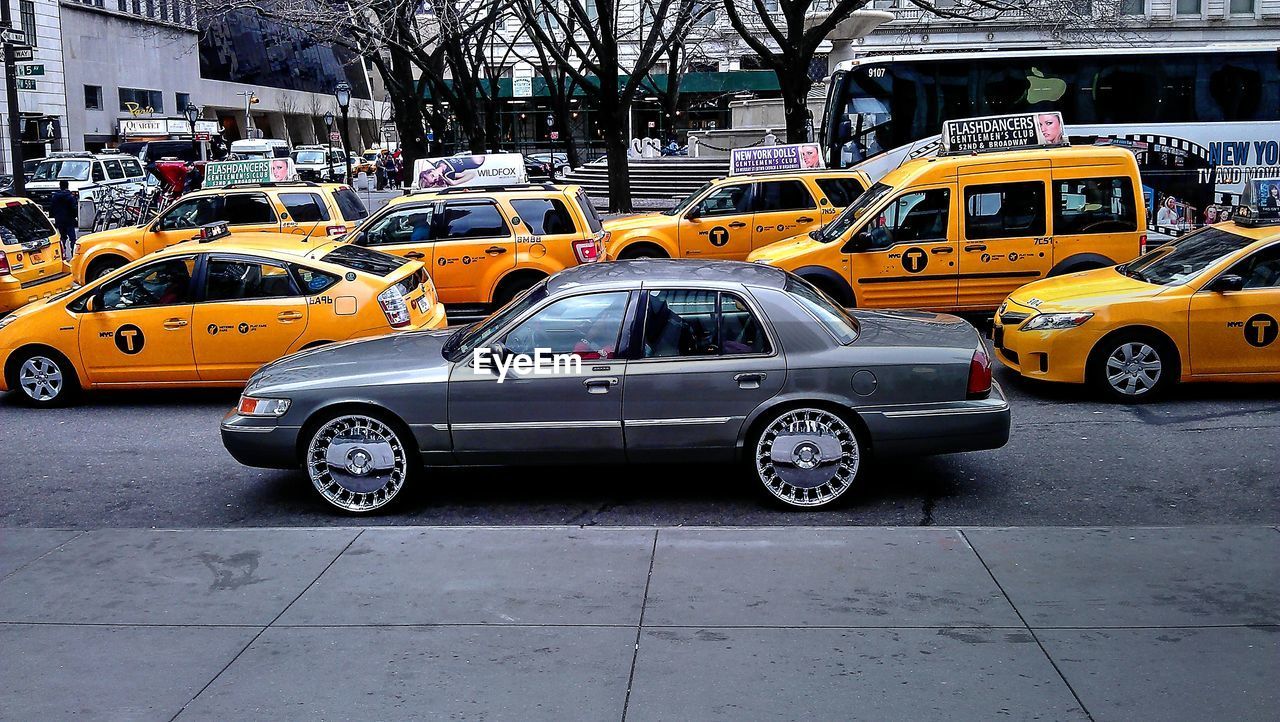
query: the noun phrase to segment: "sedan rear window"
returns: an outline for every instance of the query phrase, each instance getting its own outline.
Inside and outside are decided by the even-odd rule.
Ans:
[[[408,262],[402,258],[381,252],[353,245],[342,245],[322,257],[322,261],[351,269],[370,273],[384,277],[394,272]]]
[[[784,290],[794,298],[822,324],[837,340],[842,345],[846,345],[856,340],[859,330],[856,320],[845,310],[806,281],[795,277],[788,277]]]
[[[54,230],[44,213],[33,203],[13,203],[0,208],[0,245],[18,245],[41,241],[54,235]]]
[[[347,186],[336,191],[334,195],[339,209],[345,221],[355,221],[364,219],[368,216],[369,212],[357,194]]]

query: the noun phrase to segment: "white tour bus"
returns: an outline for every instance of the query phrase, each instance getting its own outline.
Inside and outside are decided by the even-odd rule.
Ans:
[[[943,120],[1042,111],[1060,111],[1073,144],[1118,144],[1134,150],[1141,170],[1152,241],[1175,236],[1228,215],[1230,207],[1245,202],[1250,179],[1280,177],[1280,52],[1275,45],[1230,45],[1207,47],[1085,49],[871,56],[840,63],[830,78],[820,141],[829,167],[858,166],[876,180],[906,159],[935,153]]]

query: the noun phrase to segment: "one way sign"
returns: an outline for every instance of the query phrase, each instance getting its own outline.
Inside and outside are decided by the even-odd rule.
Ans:
[[[5,28],[0,33],[0,38],[7,44],[19,44],[26,45],[27,35],[23,30],[12,28]]]
[[[13,48],[13,57],[15,61],[30,61],[34,59],[33,49],[29,47]]]

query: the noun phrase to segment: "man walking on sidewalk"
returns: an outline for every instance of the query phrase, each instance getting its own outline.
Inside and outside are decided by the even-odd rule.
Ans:
[[[69,189],[69,184],[67,180],[60,180],[59,189],[52,194],[50,201],[50,210],[57,230],[61,237],[63,258],[69,261],[72,256],[76,240],[78,223],[78,194]]]

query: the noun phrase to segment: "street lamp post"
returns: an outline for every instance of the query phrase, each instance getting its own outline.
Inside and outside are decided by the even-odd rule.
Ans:
[[[199,114],[199,110],[194,104],[189,102],[183,112],[190,125],[192,140],[192,147],[194,158],[200,158],[203,154],[199,152],[199,142],[196,138],[196,131],[195,124]]]
[[[346,183],[350,184],[351,178],[350,147],[348,141],[348,109],[351,98],[351,90],[348,83],[344,82],[335,85],[335,96],[342,115],[342,123],[341,134],[344,157],[346,165],[344,178]]]
[[[245,97],[245,134],[246,138],[252,138],[254,135],[254,131],[251,113],[251,106],[259,102],[259,100],[253,91],[243,91],[236,94]]]
[[[332,155],[332,127],[335,119],[332,111],[327,111],[323,117],[326,129],[327,147],[327,160],[329,179],[331,182],[333,178]]]

